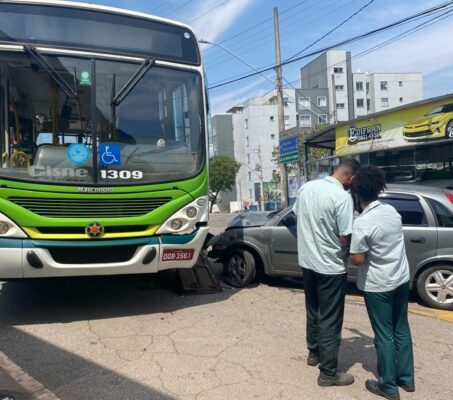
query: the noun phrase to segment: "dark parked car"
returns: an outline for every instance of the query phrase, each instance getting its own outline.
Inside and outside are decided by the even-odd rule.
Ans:
[[[406,248],[411,270],[411,285],[418,293],[423,302],[432,307],[449,310],[453,310],[453,191],[437,188],[414,185],[389,185],[387,191],[380,196],[380,201],[393,205],[402,217]],[[230,283],[238,287],[246,286],[253,281],[259,272],[271,276],[283,276],[298,277],[302,275],[297,259],[297,239],[296,218],[290,207],[266,218],[259,219],[247,226],[247,223],[230,225],[223,233],[212,238],[209,244],[213,246],[210,255],[220,259],[224,266],[224,273]],[[348,271],[349,279],[354,281],[357,274],[357,268],[351,266]]]

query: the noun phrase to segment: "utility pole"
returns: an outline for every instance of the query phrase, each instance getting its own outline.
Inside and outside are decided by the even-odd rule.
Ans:
[[[278,116],[279,142],[285,128],[284,109],[283,98],[282,75],[280,43],[279,25],[278,8],[274,6],[274,32],[275,40],[276,70],[276,82],[277,96]],[[284,208],[288,207],[288,192],[287,173],[285,164],[279,162],[281,195],[282,207]]]

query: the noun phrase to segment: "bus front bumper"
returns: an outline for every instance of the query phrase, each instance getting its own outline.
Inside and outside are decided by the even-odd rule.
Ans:
[[[94,240],[86,241],[12,239],[6,238],[0,239],[0,279],[76,276],[107,275],[154,273],[163,270],[175,268],[192,268],[196,263],[208,232],[208,226],[202,226],[190,235],[165,235],[142,238],[111,240]]]

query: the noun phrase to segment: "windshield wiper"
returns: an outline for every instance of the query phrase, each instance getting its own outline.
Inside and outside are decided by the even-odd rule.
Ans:
[[[148,71],[155,63],[155,60],[148,58],[141,64],[137,70],[125,85],[121,89],[112,101],[112,105],[119,106],[122,102],[140,81]]]
[[[39,65],[50,77],[50,78],[54,80],[59,87],[63,90],[67,97],[72,97],[79,101],[77,93],[62,77],[45,59],[38,51],[36,48],[29,46],[23,46],[24,50],[27,55],[35,60]]]

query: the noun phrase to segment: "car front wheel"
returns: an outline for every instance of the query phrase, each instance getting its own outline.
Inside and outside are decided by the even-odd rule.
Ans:
[[[452,138],[453,140],[453,120],[450,120],[446,126],[445,135],[448,138]]]
[[[225,257],[224,264],[224,271],[225,281],[235,287],[245,287],[253,281],[256,275],[256,266],[253,254],[246,250],[242,249],[234,249]]]
[[[421,273],[417,281],[417,290],[420,297],[424,303],[431,307],[446,310],[453,310],[453,266],[449,265],[437,265],[426,269],[426,270]]]

